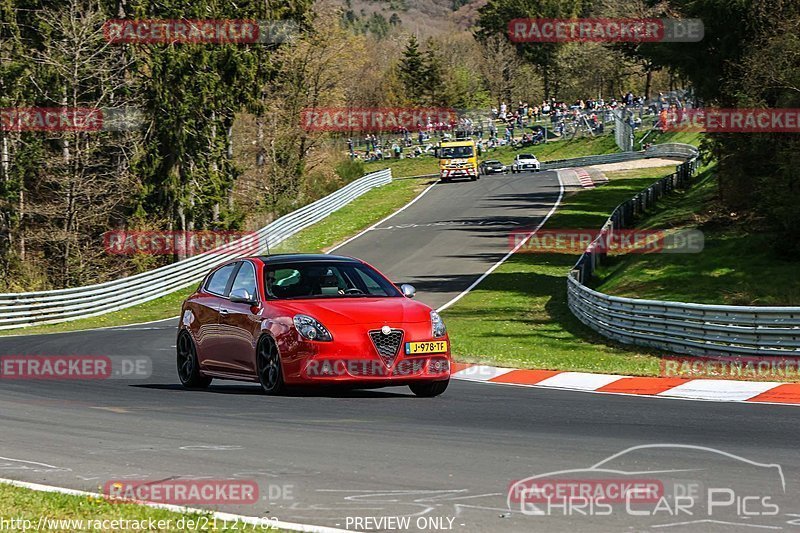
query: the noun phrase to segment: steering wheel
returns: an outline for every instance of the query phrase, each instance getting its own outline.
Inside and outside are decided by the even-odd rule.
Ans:
[[[355,287],[351,287],[353,288],[349,288],[344,291],[344,294],[365,294],[362,290]]]

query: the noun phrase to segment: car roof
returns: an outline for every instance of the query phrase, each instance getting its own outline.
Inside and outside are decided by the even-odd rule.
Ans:
[[[288,253],[284,254],[277,254],[256,256],[257,258],[266,264],[299,262],[338,262],[361,263],[360,260],[350,257],[326,254],[294,253]]]
[[[534,159],[536,158],[535,155],[531,154],[518,154],[518,156],[519,158]]]
[[[486,160],[483,162],[488,163],[500,163],[500,161],[498,160]]]

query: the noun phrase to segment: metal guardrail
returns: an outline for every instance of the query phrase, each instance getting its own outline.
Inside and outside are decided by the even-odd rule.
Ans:
[[[542,163],[542,170],[548,170],[572,167],[588,166],[611,163],[623,162],[649,158],[674,158],[685,159],[690,158],[696,155],[696,150],[690,153],[689,148],[694,148],[689,145],[677,144],[664,144],[652,146],[645,150],[641,151],[621,152],[608,154],[587,156],[583,157],[559,160],[555,160]]]
[[[150,271],[111,281],[92,285],[58,290],[0,294],[0,329],[11,329],[37,324],[48,324],[92,317],[134,306],[169,294],[200,281],[210,268],[235,258],[258,253],[269,247],[273,247],[301,230],[318,222],[373,188],[392,182],[391,169],[386,169],[366,175],[325,197],[277,219],[252,235],[224,246]],[[258,245],[253,246],[252,241],[257,238]]]
[[[607,295],[589,288],[585,284],[593,275],[595,269],[605,256],[597,244],[600,239],[608,238],[614,231],[631,226],[636,218],[672,189],[686,186],[696,170],[698,154],[696,149],[687,145],[658,145],[647,152],[686,158],[673,174],[658,181],[615,209],[601,230],[597,238],[582,255],[567,277],[568,305],[574,315],[585,324],[604,336],[619,342],[692,355],[755,356],[800,356],[800,307],[780,307],[713,305],[627,298]]]

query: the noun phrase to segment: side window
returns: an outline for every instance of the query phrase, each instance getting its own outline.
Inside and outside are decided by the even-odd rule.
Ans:
[[[299,270],[291,268],[283,268],[285,269],[266,270],[266,291],[268,296],[273,298],[278,297],[285,297],[291,294],[298,289],[301,275]]]
[[[225,290],[231,275],[238,263],[232,263],[222,267],[212,274],[206,286],[206,290],[211,293],[222,296],[226,295]]]
[[[234,280],[231,291],[238,289],[245,289],[251,296],[255,296],[257,293],[256,286],[255,271],[253,265],[248,261],[243,261],[241,266]]]

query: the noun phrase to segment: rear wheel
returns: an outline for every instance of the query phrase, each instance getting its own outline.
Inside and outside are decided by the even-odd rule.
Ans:
[[[257,369],[259,382],[264,393],[270,395],[275,395],[280,393],[285,389],[283,379],[279,353],[276,345],[270,338],[266,337],[259,342],[257,350]]]
[[[212,381],[212,378],[204,376],[200,373],[199,364],[195,346],[193,341],[188,333],[184,331],[179,336],[177,344],[177,369],[180,381],[184,387],[191,389],[204,389],[208,387]]]
[[[449,378],[448,380],[428,382],[414,383],[410,384],[409,387],[414,394],[419,397],[434,397],[442,394],[447,388],[449,384]]]

